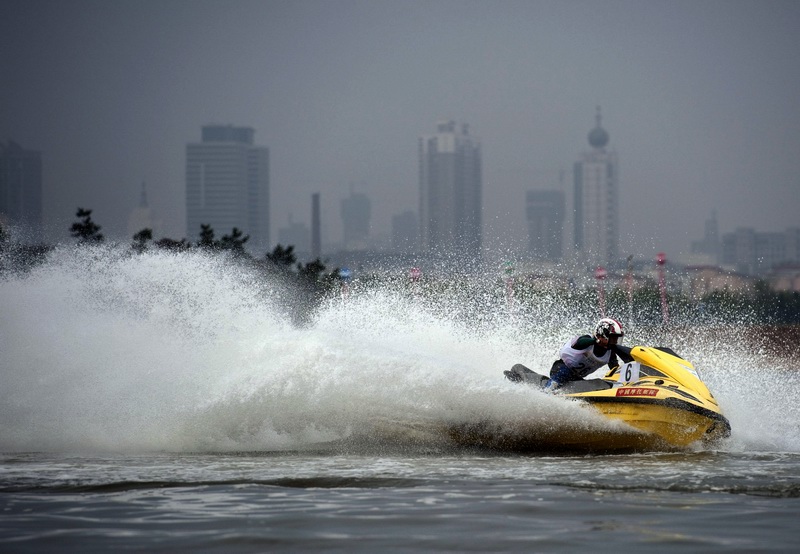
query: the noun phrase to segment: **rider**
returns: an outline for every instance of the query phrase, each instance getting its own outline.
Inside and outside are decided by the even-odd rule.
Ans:
[[[584,378],[606,364],[611,368],[618,367],[617,352],[618,342],[624,335],[621,323],[613,318],[603,318],[596,324],[594,336],[584,335],[576,337],[561,347],[559,359],[555,361],[550,371],[550,378],[545,386],[545,390],[554,390],[571,381],[576,381]]]
[[[594,336],[588,335],[576,336],[564,345],[559,352],[560,358],[554,362],[550,370],[550,377],[545,386],[545,390],[554,391],[569,382],[581,380],[606,364],[611,368],[618,366],[617,353],[625,361],[630,361],[629,349],[619,346],[618,342],[624,335],[621,323],[613,318],[603,318],[596,324]],[[505,372],[509,379],[517,381],[522,378],[512,367],[512,372]]]

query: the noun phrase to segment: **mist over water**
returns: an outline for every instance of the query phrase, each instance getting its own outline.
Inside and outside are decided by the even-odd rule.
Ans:
[[[313,447],[359,436],[359,444],[449,448],[446,426],[485,420],[501,426],[523,420],[545,428],[580,426],[602,430],[615,425],[584,405],[507,382],[501,372],[517,362],[546,373],[560,345],[572,335],[589,331],[594,315],[566,323],[562,307],[544,304],[531,313],[510,314],[504,298],[487,283],[485,299],[476,300],[481,309],[464,318],[463,299],[453,293],[431,303],[398,285],[360,289],[355,282],[347,295],[329,299],[306,326],[295,326],[285,309],[285,288],[221,258],[195,253],[152,252],[134,256],[111,247],[83,248],[60,247],[50,254],[48,262],[27,274],[0,278],[0,380],[0,451],[266,451]],[[800,452],[797,362],[753,347],[747,327],[734,325],[727,328],[681,328],[660,341],[695,363],[732,424],[733,436],[722,447],[732,450]],[[625,343],[646,343],[664,338],[631,324]],[[386,422],[412,422],[400,432]]]

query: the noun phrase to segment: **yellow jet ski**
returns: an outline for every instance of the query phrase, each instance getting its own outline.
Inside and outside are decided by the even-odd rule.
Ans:
[[[716,401],[692,364],[667,348],[657,347],[635,346],[630,349],[630,361],[612,369],[601,379],[580,380],[567,383],[555,392],[559,395],[587,402],[607,417],[622,421],[644,434],[648,439],[641,444],[662,445],[667,448],[681,449],[699,441],[708,445],[730,435],[731,427]],[[518,365],[511,369],[517,375],[506,375],[512,380],[543,387],[549,378]]]

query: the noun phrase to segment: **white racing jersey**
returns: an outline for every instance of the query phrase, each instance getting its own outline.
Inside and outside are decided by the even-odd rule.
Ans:
[[[567,367],[571,369],[576,376],[583,378],[612,361],[612,356],[616,358],[611,349],[605,350],[604,354],[598,356],[595,352],[595,341],[590,336],[575,336],[560,349],[559,353],[560,359],[564,362]],[[575,348],[580,339],[586,339],[579,342],[588,344],[590,339],[592,343],[582,349]]]

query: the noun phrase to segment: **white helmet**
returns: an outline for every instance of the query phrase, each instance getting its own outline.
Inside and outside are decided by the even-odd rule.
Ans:
[[[624,334],[621,323],[614,319],[610,318],[602,318],[597,324],[595,331],[595,336],[599,338],[603,337],[609,340],[612,336],[623,337]]]

